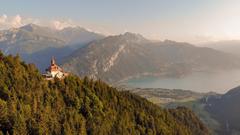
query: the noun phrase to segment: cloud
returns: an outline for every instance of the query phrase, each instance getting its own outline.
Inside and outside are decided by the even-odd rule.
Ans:
[[[11,26],[15,28],[20,27],[23,25],[22,21],[22,17],[19,15],[17,15],[14,17],[13,18],[11,21]]]
[[[37,25],[49,27],[53,29],[60,30],[61,30],[67,27],[75,27],[79,26],[81,27],[78,22],[76,22],[70,19],[53,19],[47,20],[39,18],[34,18],[30,17],[22,16],[18,14],[14,16],[9,16],[5,14],[1,15],[0,16],[0,30],[8,29],[12,28],[16,28],[21,27],[28,24],[32,23]],[[89,31],[106,34],[106,35],[110,35],[111,33],[106,31],[102,26],[100,28],[99,26],[94,24],[95,25],[89,25],[87,22],[84,26],[84,28]],[[89,29],[85,27],[90,27],[94,29],[94,31],[90,29]],[[97,32],[100,31],[102,32]],[[96,31],[97,30],[99,31]]]
[[[5,28],[7,25],[7,19],[8,19],[7,15],[3,14],[4,15],[0,16],[0,29]]]
[[[8,15],[2,14],[4,15],[0,16],[0,25],[6,22],[7,16]]]
[[[55,29],[59,30],[63,29],[67,27],[76,27],[77,25],[77,23],[76,23],[70,19],[64,20],[65,19],[59,20],[43,20],[35,18],[23,17],[19,15],[12,16],[8,16],[5,14],[1,15],[0,16],[0,30],[5,29],[13,28],[17,28],[25,25],[31,23],[39,25],[48,26]]]
[[[55,20],[51,21],[51,25],[54,29],[61,30],[67,27],[76,27],[76,26],[73,21],[69,19],[70,20],[64,20],[58,21],[60,20]]]
[[[24,25],[32,22],[33,20],[30,18],[23,18],[19,15],[14,16],[10,16],[10,17],[5,14],[4,13],[1,17],[0,15],[0,29],[3,29],[16,28],[20,27]]]

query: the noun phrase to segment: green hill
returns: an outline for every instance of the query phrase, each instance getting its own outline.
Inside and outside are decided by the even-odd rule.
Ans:
[[[119,92],[115,89],[100,81],[94,81],[87,78],[81,79],[73,75],[61,80],[48,81],[44,80],[39,72],[34,65],[28,65],[21,61],[19,57],[5,56],[0,52],[0,134],[17,134],[21,135],[28,134],[36,135],[41,134],[51,134],[55,135],[64,134],[70,135],[73,134],[106,135],[110,134],[131,135],[152,135],[156,134],[161,135],[202,135],[209,134],[207,129],[200,121],[193,112],[185,108],[171,109],[162,109],[155,105],[140,97],[127,92]]]

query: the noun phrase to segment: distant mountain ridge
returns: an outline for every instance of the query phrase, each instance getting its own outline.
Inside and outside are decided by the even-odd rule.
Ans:
[[[211,42],[203,44],[200,46],[205,46],[211,48],[221,51],[228,53],[230,53],[240,57],[239,50],[240,52],[240,40],[227,40],[223,41]]]
[[[240,59],[230,54],[225,53],[212,49],[204,47],[197,47],[187,43],[179,42],[168,40],[156,42],[151,41],[138,34],[131,33],[127,32],[127,33],[119,35],[106,37],[104,39],[92,42],[84,47],[77,50],[63,60],[63,67],[67,70],[76,74],[83,76],[87,75],[96,78],[100,78],[106,81],[111,82],[116,82],[121,81],[125,79],[147,75],[156,76],[162,75],[173,76],[182,76],[188,73],[199,71],[207,71],[222,70],[236,68],[240,67]]]
[[[40,26],[33,24],[29,24],[19,28],[15,28],[7,30],[0,31],[0,49],[6,54],[14,54],[14,55],[18,53],[26,62],[30,62],[35,63],[42,71],[46,67],[50,58],[54,56],[58,59],[68,55],[73,51],[78,48],[83,46],[91,41],[100,39],[104,38],[104,35],[88,31],[86,29],[79,27],[71,27],[65,28],[61,30],[57,30],[46,27]]]

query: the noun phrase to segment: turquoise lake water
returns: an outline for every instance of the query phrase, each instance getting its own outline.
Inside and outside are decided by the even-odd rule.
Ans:
[[[160,88],[177,89],[181,89],[190,90],[198,92],[208,92],[212,91],[220,93],[224,93],[232,88],[233,88],[240,85],[240,70],[232,70],[234,71],[214,72],[207,73],[205,72],[198,72],[190,74],[180,78],[166,77],[143,77],[135,79],[131,79],[125,82],[126,85],[134,87],[147,88]]]

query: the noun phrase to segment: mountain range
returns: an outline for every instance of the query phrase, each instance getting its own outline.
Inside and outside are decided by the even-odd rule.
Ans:
[[[240,59],[234,55],[222,52],[206,47],[197,47],[188,43],[171,41],[167,40],[158,42],[149,40],[138,34],[130,33],[128,32],[124,34],[114,36],[110,36],[100,40],[94,41],[87,45],[75,51],[64,59],[62,65],[66,70],[81,76],[90,76],[94,78],[100,78],[108,82],[120,82],[130,78],[142,76],[169,76],[180,77],[193,72],[224,70],[238,68],[240,67]]]
[[[8,30],[4,30],[0,31],[0,49],[6,54],[12,54],[14,55],[19,54],[25,61],[30,63],[34,63],[43,71],[48,64],[48,60],[53,56],[59,59],[70,54],[74,50],[94,40],[101,39],[105,37],[100,34],[88,31],[85,29],[80,27],[76,27],[72,28],[72,27],[65,28],[61,30],[57,30],[46,27],[40,26],[33,24],[29,24],[18,28],[13,28]]]
[[[169,40],[161,41],[152,41],[142,36],[143,35],[128,32],[123,34],[104,37],[104,35],[92,32],[80,27],[69,27],[61,30],[57,30],[33,24],[29,24],[19,28],[15,28],[7,30],[0,31],[0,49],[6,54],[18,54],[28,63],[35,63],[42,73],[48,66],[51,58],[53,55],[66,71],[82,76],[89,76],[96,79],[99,78],[111,83],[117,83],[131,78],[143,76],[167,76],[180,77],[193,72],[224,70],[229,69],[235,69],[240,67],[240,58],[231,54],[226,53],[205,47],[197,47],[188,43],[182,42],[177,42]]]

